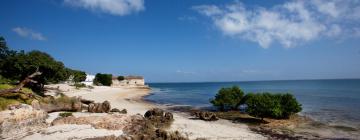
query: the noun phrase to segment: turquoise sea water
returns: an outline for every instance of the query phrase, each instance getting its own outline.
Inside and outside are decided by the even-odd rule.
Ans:
[[[288,92],[293,94],[298,100],[302,104],[303,110],[300,114],[308,116],[316,120],[332,125],[342,125],[360,128],[360,79],[345,79],[341,80],[295,80],[273,81],[261,81],[239,82],[215,82],[193,83],[150,83],[149,85],[153,90],[151,95],[144,98],[147,100],[160,104],[183,105],[190,105],[196,107],[212,107],[208,100],[213,97],[221,87],[227,87],[235,85],[240,86],[246,93],[251,92]]]

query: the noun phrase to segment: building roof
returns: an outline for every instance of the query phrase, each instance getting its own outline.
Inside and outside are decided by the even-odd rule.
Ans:
[[[144,79],[143,76],[124,76],[124,79],[127,80],[131,80],[140,79],[140,80]],[[113,76],[112,78],[113,80],[117,80],[117,77],[119,76]]]
[[[145,79],[141,76],[125,76],[124,78],[127,80],[136,79]]]

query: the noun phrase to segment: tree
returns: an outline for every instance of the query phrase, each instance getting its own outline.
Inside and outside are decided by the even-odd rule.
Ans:
[[[52,83],[56,83],[67,80],[71,74],[76,75],[76,80],[79,81],[84,80],[84,74],[86,76],[85,72],[73,70],[69,73],[69,69],[65,67],[63,63],[54,59],[53,57],[48,54],[44,52],[38,51],[31,51],[26,53],[23,51],[16,51],[9,49],[4,38],[0,36],[0,71],[1,79],[7,79],[12,81],[19,82],[38,70],[42,74],[33,78],[34,81],[38,81],[35,83],[27,84],[26,86],[30,87],[32,90],[40,92],[42,91],[45,84]]]
[[[125,80],[125,77],[123,76],[119,76],[116,78],[120,81]]]
[[[73,79],[74,82],[77,83],[87,80],[86,79],[87,74],[86,73],[82,71],[69,69],[70,70],[68,70],[70,74],[68,75],[73,75],[74,76]]]
[[[94,84],[97,85],[111,86],[112,82],[112,74],[105,74],[97,73],[94,80]]]
[[[211,99],[210,102],[211,103],[215,106],[219,108],[221,110],[231,109],[233,110],[238,108],[243,97],[244,93],[238,86],[232,86],[234,87],[226,88],[221,88],[215,96],[215,99]]]
[[[50,83],[57,83],[61,81],[65,81],[69,76],[67,72],[63,63],[58,61],[57,61],[48,54],[43,52],[37,51],[33,51],[26,53],[24,51],[20,51],[13,55],[9,56],[2,60],[2,62],[0,66],[1,68],[0,74],[4,77],[8,79],[20,81],[29,75],[34,73],[37,69],[43,74],[34,78],[34,79],[38,83],[34,83],[27,85],[35,91],[40,92],[42,91],[44,85]]]
[[[290,95],[289,93],[280,95],[281,97],[281,102],[280,100],[282,107],[283,113],[282,117],[287,118],[291,115],[299,112],[302,110],[301,104],[299,104],[295,97],[291,94]]]

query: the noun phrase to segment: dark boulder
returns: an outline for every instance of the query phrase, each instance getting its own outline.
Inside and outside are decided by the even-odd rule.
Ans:
[[[109,111],[115,113],[117,113],[115,112],[123,114],[127,114],[127,110],[126,109],[120,110],[116,108],[114,108]]]
[[[90,103],[88,107],[88,112],[95,113],[106,113],[110,112],[111,106],[110,107],[110,102],[106,101],[102,102],[104,103]]]
[[[218,120],[218,118],[215,113],[211,112],[201,111],[196,111],[198,112],[194,112],[193,115],[198,118],[205,121],[214,121]]]
[[[155,109],[148,110],[144,115],[145,118],[150,118],[155,116],[156,117],[163,117],[164,113],[164,111],[163,110],[158,108],[153,108]]]

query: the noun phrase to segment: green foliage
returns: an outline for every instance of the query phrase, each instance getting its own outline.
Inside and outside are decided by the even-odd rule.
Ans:
[[[7,109],[8,106],[11,105],[20,104],[20,102],[14,99],[9,99],[1,97],[0,98],[0,111]]]
[[[211,103],[215,106],[219,108],[221,110],[232,109],[236,109],[238,108],[243,97],[244,93],[238,86],[232,86],[234,87],[226,88],[221,88],[218,92],[215,97],[215,99],[211,99],[210,102]]]
[[[110,86],[112,83],[112,74],[105,74],[97,73],[94,80],[94,84],[97,85]]]
[[[15,79],[20,81],[29,75],[35,72],[37,68],[38,68],[41,73],[43,74],[34,78],[40,85],[41,86],[48,83],[55,83],[66,80],[69,76],[66,71],[64,64],[61,62],[57,61],[48,54],[38,51],[32,51],[27,53],[22,52],[15,54],[17,55],[10,56],[6,58],[5,59],[2,65],[0,66],[2,70],[0,74],[6,78],[11,79]]]
[[[32,79],[38,82],[34,84],[25,85],[36,91],[41,92],[45,84],[52,83],[56,83],[67,80],[70,75],[74,75],[75,82],[80,82],[85,80],[86,76],[85,72],[73,70],[66,68],[62,62],[56,60],[48,54],[40,51],[31,51],[26,53],[23,51],[19,51],[19,52],[9,49],[4,38],[0,36],[0,83],[9,83],[13,81],[17,81],[18,82],[22,80],[29,75],[33,73],[38,69],[42,74]]]
[[[86,87],[87,86],[83,83],[75,83],[74,85],[76,88],[77,89]]]
[[[63,112],[59,113],[59,116],[62,117],[67,117],[72,116],[74,115],[70,112]]]
[[[119,76],[116,78],[120,81],[125,80],[125,77],[123,76]]]
[[[69,75],[73,75],[74,77],[73,76],[73,81],[76,83],[81,82],[86,80],[86,78],[87,74],[85,72],[77,70],[68,69]]]
[[[277,94],[263,93],[255,94],[251,93],[245,96],[246,100],[245,103],[247,106],[246,112],[250,115],[256,117],[262,118],[262,119],[266,117],[273,118],[287,118],[291,115],[299,112],[302,110],[301,106],[293,96],[293,95],[286,93],[288,94]]]

